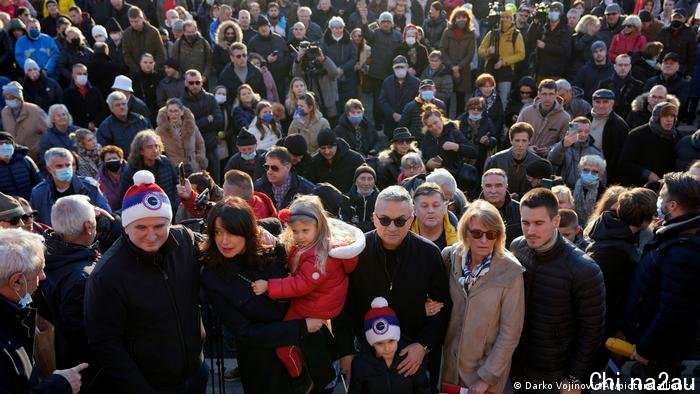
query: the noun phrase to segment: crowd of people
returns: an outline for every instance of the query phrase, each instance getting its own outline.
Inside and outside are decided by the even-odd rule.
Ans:
[[[222,375],[228,380],[240,379],[245,393],[331,393],[339,384],[352,393],[581,392],[594,372],[618,372],[625,360],[605,349],[608,337],[633,343],[634,377],[680,377],[683,360],[696,351],[700,270],[700,130],[696,128],[700,93],[700,8],[696,0],[571,0],[562,2],[427,0],[0,0],[0,393],[203,393],[212,375],[202,356],[205,342],[222,333],[203,323],[203,313],[222,319],[226,348],[235,352],[238,366]]]

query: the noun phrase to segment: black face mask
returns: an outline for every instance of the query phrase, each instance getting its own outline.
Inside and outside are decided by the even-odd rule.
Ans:
[[[70,42],[71,46],[76,47],[76,48],[80,46],[80,39],[78,38],[73,38]]]
[[[184,37],[187,42],[192,43],[196,41],[197,37],[197,35],[195,34],[193,35],[184,35]]]
[[[111,160],[105,162],[105,167],[108,171],[115,172],[116,172],[120,170],[122,165],[121,160]]]
[[[670,27],[673,29],[677,29],[675,30],[682,28],[684,22],[676,20],[671,22]]]

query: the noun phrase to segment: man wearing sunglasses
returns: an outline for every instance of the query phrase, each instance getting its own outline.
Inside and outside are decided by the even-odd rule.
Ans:
[[[444,269],[439,249],[430,241],[409,231],[413,222],[414,208],[410,194],[403,188],[395,185],[382,190],[377,197],[373,221],[376,229],[365,234],[367,246],[360,255],[356,269],[351,274],[345,309],[341,318],[333,322],[334,332],[338,341],[343,372],[349,379],[351,361],[356,351],[353,345],[353,337],[364,335],[363,320],[374,297],[385,297],[395,309],[401,323],[402,333],[414,341],[402,350],[401,356],[406,356],[398,366],[398,373],[407,376],[415,374],[431,350],[439,352],[450,315],[451,304],[446,273]],[[434,306],[438,312],[430,317],[426,317],[426,303],[429,299],[435,301]],[[431,385],[437,389],[438,373],[431,373]],[[439,371],[439,361],[436,365],[428,360],[428,370]]]
[[[0,194],[0,229],[21,228],[24,224],[22,218],[24,216],[24,211],[19,202],[11,196],[1,193]]]
[[[229,55],[231,62],[223,68],[219,76],[219,83],[225,86],[229,92],[228,97],[227,105],[231,107],[236,96],[233,92],[237,92],[240,85],[245,83],[250,85],[256,93],[260,94],[263,99],[265,99],[267,90],[260,69],[248,61],[248,50],[246,45],[242,43],[233,43],[229,49]]]
[[[266,153],[264,168],[265,170],[265,176],[261,177],[255,181],[255,191],[264,193],[272,199],[275,205],[278,210],[288,207],[296,194],[311,194],[315,185],[310,181],[303,177],[298,175],[292,168],[292,158],[287,148],[276,146]]]

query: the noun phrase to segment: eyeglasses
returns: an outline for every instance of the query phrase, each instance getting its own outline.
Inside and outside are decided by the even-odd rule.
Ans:
[[[402,139],[400,140],[396,140],[395,143],[398,144],[410,144],[411,140],[406,139]]]
[[[485,235],[488,240],[494,240],[498,237],[499,233],[500,232],[496,230],[484,231],[486,232],[479,230],[472,230],[470,229],[468,230],[472,238],[476,239],[480,239]]]
[[[265,171],[269,171],[270,170],[274,172],[276,172],[280,171],[280,167],[276,165],[269,165],[265,164],[264,167]]]
[[[190,86],[197,85],[201,85],[202,81],[187,81],[188,85],[192,85]]]
[[[235,58],[247,58],[247,54],[237,54],[239,55],[234,55]]]
[[[380,224],[384,227],[386,227],[390,226],[392,222],[393,222],[396,227],[401,227],[405,226],[410,217],[407,218],[402,216],[403,217],[393,218],[393,219],[386,216],[379,216],[375,214]]]

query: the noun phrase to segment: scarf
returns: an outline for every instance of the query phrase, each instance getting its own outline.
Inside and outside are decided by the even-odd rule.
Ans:
[[[79,156],[89,162],[94,171],[97,172],[100,162],[99,153],[101,149],[101,145],[97,144],[96,148],[91,150],[87,150],[81,147],[78,147],[78,152]]]
[[[487,105],[486,109],[487,110],[483,112],[488,112],[495,103],[496,102],[497,94],[496,89],[493,89],[491,94],[487,97],[485,97]],[[482,93],[480,89],[476,89],[474,97],[483,97]]]
[[[573,194],[575,205],[575,210],[579,217],[579,221],[584,223],[587,222],[596,204],[598,192],[599,182],[589,188],[585,188],[580,178],[576,182]]]
[[[652,133],[656,135],[665,140],[675,140],[677,134],[675,129],[670,130],[666,130],[661,127],[659,123],[650,121],[649,126]]]
[[[485,257],[483,261],[478,264],[473,271],[470,269],[471,259],[471,254],[468,250],[462,257],[463,267],[463,277],[458,278],[458,282],[464,287],[467,293],[479,278],[489,273],[492,256],[492,253]]]

